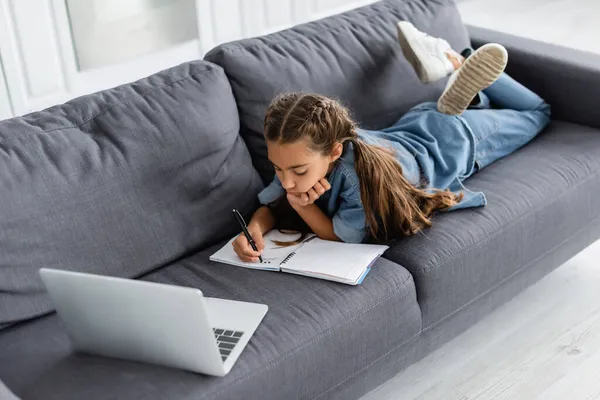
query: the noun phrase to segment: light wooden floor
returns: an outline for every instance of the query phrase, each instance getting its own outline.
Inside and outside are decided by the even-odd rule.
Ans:
[[[452,341],[367,395],[361,400],[463,400],[470,399],[535,400],[583,400],[600,399],[600,242],[597,242],[548,276]],[[518,35],[600,53],[600,0],[463,0],[458,4],[465,22]]]

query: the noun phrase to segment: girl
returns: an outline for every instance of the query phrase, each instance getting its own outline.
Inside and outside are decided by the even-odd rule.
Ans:
[[[275,209],[284,202],[321,239],[349,242],[362,242],[369,238],[380,239],[412,235],[431,225],[431,218],[436,211],[482,206],[486,204],[484,193],[466,190],[462,182],[484,167],[518,149],[538,134],[549,122],[550,108],[541,98],[503,73],[507,60],[506,50],[498,44],[488,44],[473,52],[469,49],[458,55],[446,41],[426,35],[407,22],[399,22],[398,31],[402,51],[422,81],[428,83],[451,75],[446,88],[437,103],[424,103],[413,108],[391,127],[378,131],[360,130],[351,119],[348,110],[334,100],[318,94],[287,93],[276,98],[266,112],[264,127],[269,159],[275,168],[276,177],[258,196],[262,206],[253,216],[248,228],[260,251],[253,250],[243,234],[232,243],[236,252],[243,261],[257,261],[264,247],[263,235],[276,225]]]

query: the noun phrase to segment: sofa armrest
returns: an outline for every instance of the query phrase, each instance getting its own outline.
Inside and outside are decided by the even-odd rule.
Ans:
[[[467,26],[474,49],[488,42],[500,43],[507,48],[509,55],[509,62],[507,68],[509,74],[545,99],[552,107],[553,119],[558,119],[584,125],[600,128],[600,113],[598,109],[600,102],[600,55],[546,43],[473,26]]]

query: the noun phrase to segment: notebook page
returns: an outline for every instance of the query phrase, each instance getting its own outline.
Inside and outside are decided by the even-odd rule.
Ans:
[[[265,244],[265,248],[262,255],[263,263],[249,263],[241,261],[235,252],[232,245],[237,236],[233,238],[222,248],[211,256],[209,260],[218,262],[247,268],[279,271],[281,262],[293,252],[302,246],[302,243],[293,246],[283,247],[276,245],[273,241],[291,242],[297,240],[301,234],[296,234],[282,233],[277,230],[273,230],[264,235]]]
[[[369,265],[389,247],[387,246],[378,245],[356,244],[326,241],[315,238],[307,243],[301,248],[297,250],[295,255],[288,260],[285,264],[281,266],[283,270],[295,271],[306,274],[324,276],[353,281],[357,280]]]

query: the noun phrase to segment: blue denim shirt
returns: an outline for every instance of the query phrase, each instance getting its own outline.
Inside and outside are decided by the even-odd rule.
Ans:
[[[456,193],[461,192],[465,195],[462,201],[449,210],[482,206],[486,204],[484,193],[468,191],[461,182],[475,171],[474,157],[475,147],[472,131],[461,117],[444,115],[436,111],[435,103],[425,103],[414,108],[391,127],[378,131],[358,130],[359,138],[367,143],[391,147],[395,150],[396,157],[402,168],[405,178],[415,186],[425,183],[425,187],[450,190]],[[361,243],[368,237],[364,207],[361,200],[359,180],[354,165],[354,148],[349,143],[327,178],[332,188],[315,202],[333,221],[334,233],[345,242]],[[273,182],[259,194],[259,201],[264,205],[270,204],[286,193],[276,176]]]

